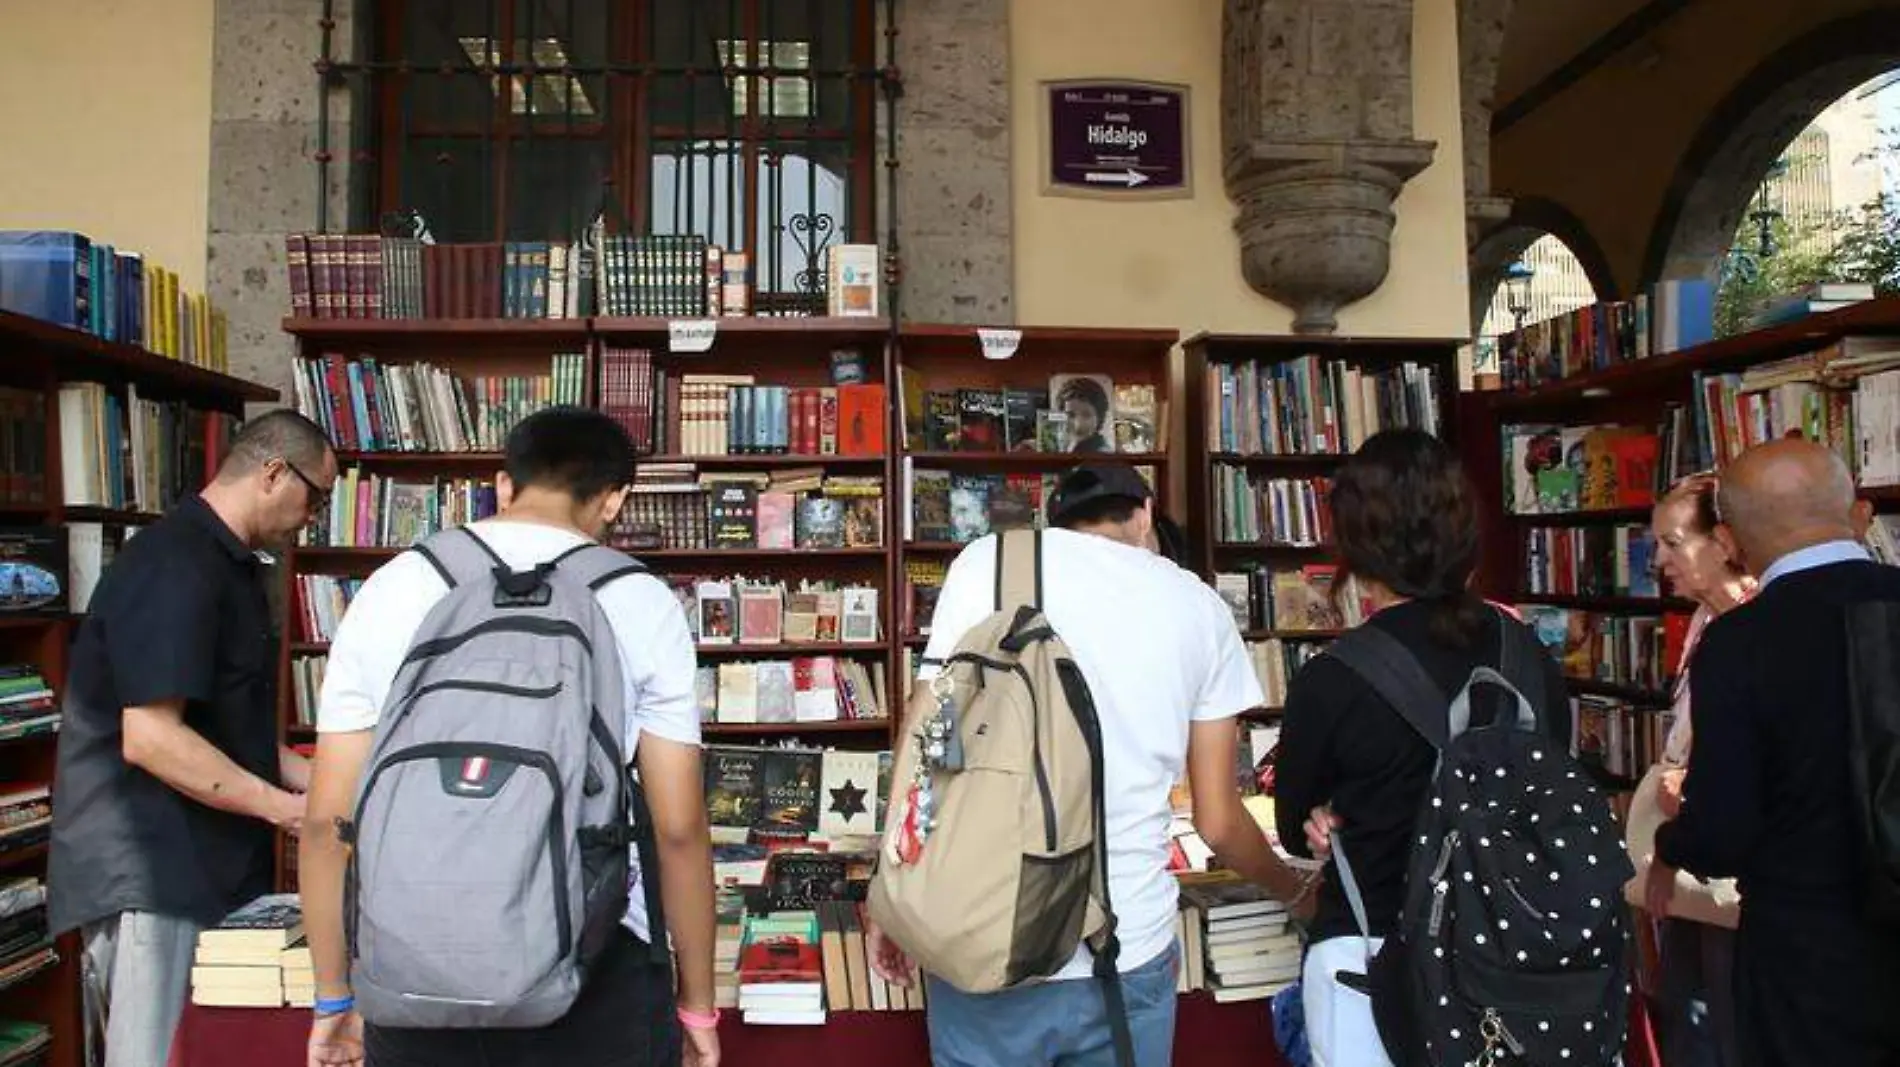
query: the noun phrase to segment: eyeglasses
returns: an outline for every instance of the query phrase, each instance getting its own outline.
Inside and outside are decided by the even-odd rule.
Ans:
[[[321,487],[310,478],[295,465],[286,459],[282,459],[283,466],[296,476],[309,490],[311,510],[316,511],[327,507],[331,496],[331,491]]]

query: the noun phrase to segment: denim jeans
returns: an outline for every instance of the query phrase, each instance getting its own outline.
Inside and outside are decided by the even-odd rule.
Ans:
[[[1093,979],[1057,981],[997,993],[969,995],[933,978],[927,978],[927,1019],[933,1067],[1114,1067],[1115,1059],[1102,985]],[[1172,945],[1159,956],[1120,976],[1133,1042],[1136,1067],[1169,1067],[1173,1043],[1179,949]]]

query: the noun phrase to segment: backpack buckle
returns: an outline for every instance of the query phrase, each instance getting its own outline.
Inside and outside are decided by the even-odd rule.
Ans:
[[[547,606],[552,600],[552,588],[547,578],[554,568],[552,563],[543,563],[529,570],[515,572],[500,564],[493,568],[495,583],[493,603],[496,608],[538,608]]]

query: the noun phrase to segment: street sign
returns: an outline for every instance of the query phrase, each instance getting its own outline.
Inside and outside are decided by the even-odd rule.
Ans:
[[[1187,86],[1127,81],[1063,81],[1045,83],[1044,192],[1053,195],[1132,198],[1182,197],[1191,195],[1187,126]]]

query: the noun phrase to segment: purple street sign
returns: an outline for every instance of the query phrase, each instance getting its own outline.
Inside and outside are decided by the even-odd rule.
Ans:
[[[1086,191],[1093,194],[1178,194],[1187,192],[1186,88],[1127,82],[1068,82],[1046,85],[1049,141],[1047,184],[1051,191]]]

